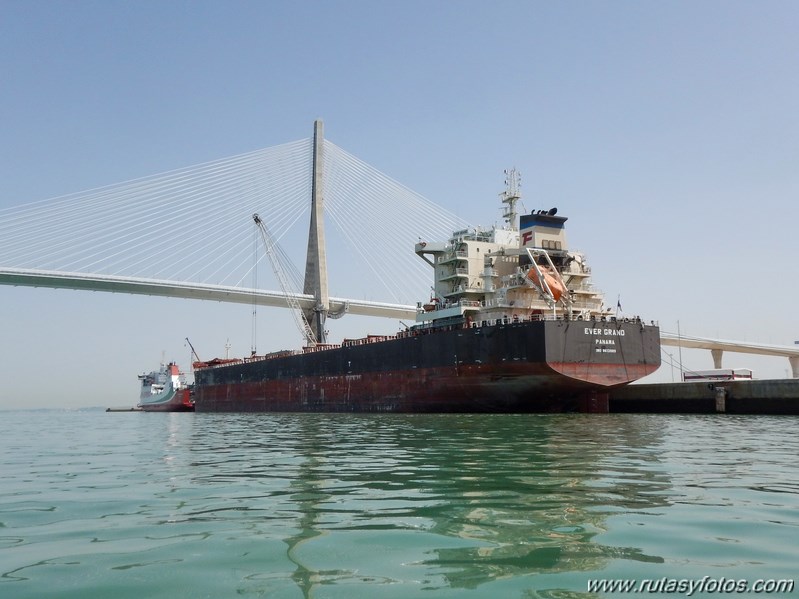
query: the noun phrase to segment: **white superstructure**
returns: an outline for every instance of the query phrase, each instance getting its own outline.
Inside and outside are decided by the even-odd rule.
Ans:
[[[569,250],[564,225],[567,218],[557,215],[557,209],[539,210],[521,216],[517,224],[516,202],[520,199],[518,179],[515,171],[510,171],[506,182],[507,190],[499,196],[504,205],[505,226],[501,227],[466,229],[454,232],[446,243],[416,243],[415,252],[432,266],[434,272],[431,302],[418,306],[417,322],[464,317],[471,322],[504,319],[556,318],[598,320],[611,318],[612,311],[604,306],[602,293],[590,284],[591,271],[583,253]]]

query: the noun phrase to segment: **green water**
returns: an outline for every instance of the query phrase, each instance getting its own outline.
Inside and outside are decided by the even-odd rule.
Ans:
[[[3,413],[0,465],[0,598],[215,598],[590,597],[615,595],[588,593],[589,579],[795,579],[799,561],[799,420],[791,417],[628,415],[437,415],[165,414],[44,411]],[[797,592],[759,596],[799,596]]]

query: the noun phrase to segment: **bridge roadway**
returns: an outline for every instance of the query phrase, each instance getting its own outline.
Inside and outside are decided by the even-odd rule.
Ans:
[[[714,364],[714,368],[718,369],[722,368],[722,358],[723,352],[727,351],[750,354],[788,357],[793,378],[799,378],[799,347],[795,347],[726,340],[718,340],[705,338],[680,336],[669,333],[661,332],[661,345],[710,350]]]
[[[284,293],[207,284],[93,274],[0,267],[0,284],[9,285],[113,292],[207,300],[277,307],[287,307]],[[716,368],[721,368],[723,351],[787,357],[791,367],[793,378],[799,378],[799,347],[782,346],[681,336],[661,332],[661,344],[667,346],[677,346],[710,350]],[[416,310],[415,306],[330,297],[330,312],[335,315],[349,314],[415,320]],[[297,298],[302,308],[313,308],[315,303],[314,296],[299,294]]]
[[[207,284],[92,274],[1,267],[0,272],[0,284],[6,285],[100,291],[205,300],[279,307],[287,307],[286,297],[283,293]],[[385,317],[395,319],[415,319],[417,309],[413,306],[330,297],[330,314],[334,317],[345,313],[357,315]],[[312,309],[316,304],[312,295],[297,294],[297,298],[302,309]]]

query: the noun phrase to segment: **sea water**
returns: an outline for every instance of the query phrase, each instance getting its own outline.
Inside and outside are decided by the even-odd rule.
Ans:
[[[799,596],[785,584],[799,578],[799,421],[794,417],[639,415],[383,415],[126,413],[95,411],[3,412],[0,464],[0,598],[185,598],[267,597],[271,598],[564,597],[623,596],[596,584],[651,581],[624,596],[721,596],[737,585],[770,584],[768,596]]]

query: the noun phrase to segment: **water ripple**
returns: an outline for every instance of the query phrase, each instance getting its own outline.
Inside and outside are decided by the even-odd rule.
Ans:
[[[795,457],[799,450],[792,419],[723,416],[451,415],[336,415],[28,413],[8,413],[0,482],[0,587],[5,597],[105,597],[111,587],[115,597],[222,597],[234,595],[281,597],[422,596],[432,590],[453,596],[584,596],[588,578],[656,578],[714,575],[791,578],[799,489]]]

